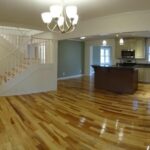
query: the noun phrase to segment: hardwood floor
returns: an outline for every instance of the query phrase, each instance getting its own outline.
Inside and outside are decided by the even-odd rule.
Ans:
[[[0,150],[65,150],[63,149],[72,150],[150,150],[150,85],[146,84],[139,84],[139,90],[133,95],[126,95],[116,94],[100,90],[94,90],[92,80],[88,77],[83,77],[81,78],[59,81],[58,90],[57,92],[52,92],[28,95],[23,96],[1,97],[0,100]]]

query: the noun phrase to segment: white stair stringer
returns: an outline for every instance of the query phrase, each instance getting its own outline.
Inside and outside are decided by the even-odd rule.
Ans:
[[[21,95],[24,94],[36,93],[39,92],[44,92],[52,90],[56,90],[56,88],[58,87],[54,86],[56,82],[57,78],[54,78],[55,67],[51,64],[33,64],[35,65],[31,65],[26,69],[20,73],[18,74],[12,79],[8,81],[4,84],[0,85],[0,96]]]

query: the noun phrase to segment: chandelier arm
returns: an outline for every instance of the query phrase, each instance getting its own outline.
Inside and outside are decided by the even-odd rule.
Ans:
[[[66,32],[69,33],[75,30],[75,26],[71,25],[73,26]]]
[[[69,21],[67,21],[67,18],[65,23],[68,29],[69,28],[70,28],[71,25],[72,27],[72,22],[69,18]],[[69,23],[68,24],[68,22],[69,22]]]
[[[53,32],[57,26],[57,25],[56,23],[52,29]]]
[[[75,26],[72,26],[72,29],[67,32],[69,33],[75,30]]]
[[[72,27],[73,28],[75,27],[71,24],[73,23],[71,22],[69,27],[68,28],[65,32],[66,33],[70,32]]]
[[[61,30],[61,33],[68,33],[73,26],[71,20],[69,19],[69,21],[67,20],[67,18],[66,18],[67,15],[64,15],[66,17],[64,18],[65,20],[64,20],[64,24],[63,27],[64,27],[64,30],[63,31]],[[65,30],[65,25],[68,28]],[[61,29],[59,28],[59,30]],[[70,22],[68,23],[68,22]],[[65,13],[64,13],[65,14]],[[70,25],[69,25],[70,24]]]
[[[58,31],[54,31],[57,25],[58,24],[54,25],[54,26],[51,30],[49,26],[51,25],[49,24],[47,24],[47,27],[49,31],[53,32],[57,32]]]
[[[47,24],[47,26],[48,30],[52,32],[52,31],[49,26],[51,25],[49,24]]]
[[[72,23],[68,28],[67,30],[62,30],[57,24],[57,26],[61,33],[68,33],[74,30],[75,29],[71,30],[72,26],[73,27]]]
[[[59,27],[58,23],[57,26],[61,33],[65,33],[65,30],[63,30]]]
[[[65,11],[64,10],[64,14],[65,18],[64,16],[66,26],[67,26],[68,29],[69,27],[68,20],[67,19],[67,15]],[[69,20],[70,25],[71,23],[70,18]]]
[[[65,24],[64,22],[63,26],[62,25],[63,29],[59,26],[57,21],[55,22],[57,27],[59,31],[59,32],[64,33],[65,33],[65,27],[64,24]],[[66,22],[66,18],[64,18],[64,21],[65,23]]]
[[[67,20],[67,14],[65,10],[63,13],[65,17],[64,16],[65,22],[66,23],[64,23],[68,29],[67,28],[66,32],[70,32],[68,31],[73,27],[72,23],[74,19],[70,19],[68,18]],[[73,30],[72,29],[72,31],[73,31]]]

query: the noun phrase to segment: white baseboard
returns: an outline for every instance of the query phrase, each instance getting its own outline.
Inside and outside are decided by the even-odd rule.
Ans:
[[[80,75],[69,76],[65,77],[61,77],[56,80],[65,80],[75,78],[82,77],[84,75],[82,74],[78,74]]]

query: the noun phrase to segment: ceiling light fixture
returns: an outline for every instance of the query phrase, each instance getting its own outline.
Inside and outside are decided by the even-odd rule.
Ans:
[[[116,37],[119,37],[119,34],[116,34]]]
[[[62,5],[52,5],[51,7],[50,5],[50,10],[49,12],[45,12],[41,14],[42,19],[45,24],[47,24],[47,28],[51,31],[53,32],[57,32],[66,33],[74,31],[75,28],[78,22],[79,16],[78,18],[77,11],[77,7],[73,5],[72,5],[65,7]]]
[[[86,37],[80,37],[80,39],[84,40]]]
[[[107,45],[107,41],[105,40],[103,40],[102,43],[103,46],[106,46]]]
[[[120,45],[124,45],[124,39],[122,37],[119,41],[119,43]]]

